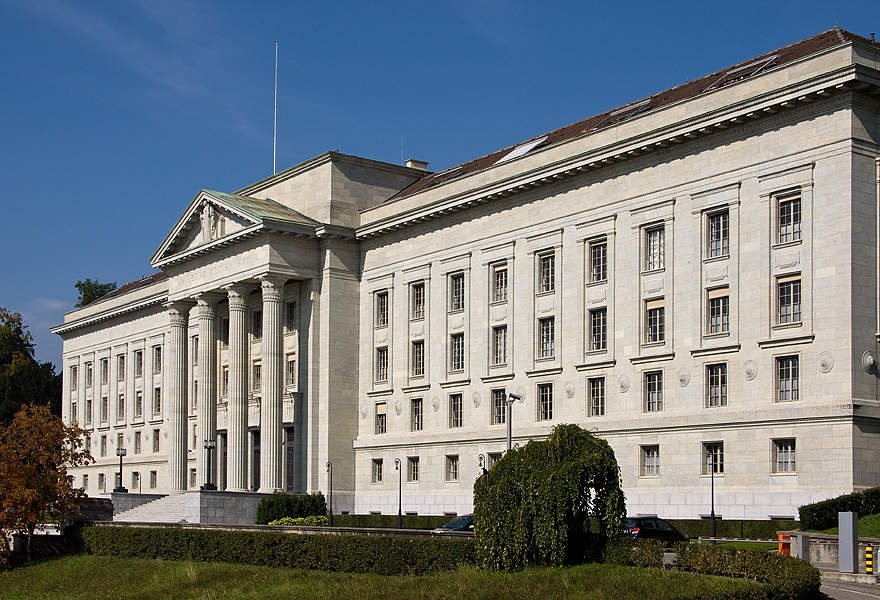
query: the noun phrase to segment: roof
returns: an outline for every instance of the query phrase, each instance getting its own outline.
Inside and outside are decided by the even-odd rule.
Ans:
[[[736,83],[750,77],[821,51],[855,41],[880,48],[880,43],[849,32],[838,27],[834,28],[782,48],[774,50],[678,86],[606,111],[602,113],[535,137],[443,171],[426,175],[391,197],[385,202],[413,195],[450,180],[490,167],[503,160],[511,160],[535,150],[583,136],[652,110]]]
[[[85,306],[90,307],[97,303],[127,294],[134,291],[161,281],[167,279],[167,275],[160,271],[137,280],[129,282],[102,296]]]
[[[273,220],[313,226],[321,225],[318,221],[312,219],[297,211],[268,198],[264,199],[209,190],[201,190],[206,193],[236,206],[260,218],[267,218]]]

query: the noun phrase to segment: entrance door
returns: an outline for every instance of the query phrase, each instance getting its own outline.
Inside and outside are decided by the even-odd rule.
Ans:
[[[260,432],[258,431],[251,432],[253,453],[252,458],[252,477],[251,481],[252,489],[255,491],[259,490],[260,486]]]
[[[285,490],[292,493],[295,487],[295,463],[294,428],[285,428]]]

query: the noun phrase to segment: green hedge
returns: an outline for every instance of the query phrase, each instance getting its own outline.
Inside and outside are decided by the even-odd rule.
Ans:
[[[838,526],[838,512],[857,512],[860,517],[880,513],[880,486],[859,492],[843,495],[816,503],[804,505],[799,508],[801,527],[806,530],[819,531]]]
[[[716,535],[721,537],[775,539],[778,531],[787,531],[801,528],[797,520],[716,520]],[[706,519],[665,519],[691,538],[706,537],[710,536],[710,521]]]
[[[604,562],[618,565],[657,568],[664,568],[663,560],[665,544],[661,541],[652,539],[634,540],[628,537],[621,537],[606,542],[603,558]]]
[[[314,515],[316,516],[300,517],[295,518],[287,517],[268,522],[268,525],[273,526],[300,526],[325,527],[329,525],[329,520],[327,516],[321,515]]]
[[[458,564],[475,564],[475,545],[472,539],[447,539],[318,534],[287,534],[271,532],[249,532],[180,528],[142,528],[90,526],[81,530],[85,550],[91,554],[130,558],[224,562],[254,565],[389,575],[402,574],[420,574],[433,571],[454,569]]]
[[[294,518],[322,515],[327,513],[325,498],[320,492],[312,494],[298,494],[298,495],[276,492],[260,501],[257,511],[257,524],[267,524],[272,521],[287,517]]]
[[[364,515],[336,514],[333,517],[335,527],[386,528],[397,528],[397,515],[390,515],[368,514]],[[449,515],[430,516],[425,515],[403,515],[403,529],[432,529],[442,526],[456,517]]]

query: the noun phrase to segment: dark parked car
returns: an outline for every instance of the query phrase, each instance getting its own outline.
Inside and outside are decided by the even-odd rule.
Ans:
[[[445,524],[441,527],[434,529],[434,532],[441,533],[455,531],[465,531],[474,532],[474,520],[473,515],[464,515],[455,518]]]
[[[630,535],[635,539],[657,539],[668,542],[687,541],[688,536],[663,519],[655,517],[631,517],[626,519],[626,533]]]

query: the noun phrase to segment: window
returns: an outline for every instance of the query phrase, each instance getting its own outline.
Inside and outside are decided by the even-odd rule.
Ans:
[[[801,320],[801,281],[799,275],[782,277],[777,280],[778,284],[778,324],[786,324],[799,323]]]
[[[657,227],[646,230],[645,236],[645,271],[659,270],[664,268],[664,234],[665,232],[663,227]]]
[[[598,308],[590,311],[589,348],[592,351],[599,351],[607,349],[607,308]]]
[[[553,317],[539,319],[540,343],[540,350],[539,352],[540,358],[551,358],[555,356],[555,318]]]
[[[101,385],[107,384],[109,380],[109,359],[103,358],[100,362]]]
[[[124,421],[125,417],[125,394],[119,394],[117,401],[117,421]]]
[[[539,255],[539,287],[540,293],[547,293],[555,291],[555,252],[550,252]]]
[[[422,282],[412,284],[411,289],[411,309],[410,318],[415,320],[424,318],[425,304],[425,284]]]
[[[190,414],[195,414],[197,410],[198,398],[198,380],[194,380],[193,383],[192,395],[190,401]]]
[[[86,371],[86,387],[90,389],[93,385],[93,363],[88,361],[85,365]]]
[[[143,374],[143,350],[136,350],[134,353],[134,377],[141,377]]]
[[[195,468],[191,468],[189,471],[189,489],[193,489],[197,487],[197,472]]]
[[[87,493],[88,489],[88,476],[87,474],[83,474],[82,479],[82,486],[83,488]]]
[[[262,329],[263,323],[262,314],[262,310],[252,310],[252,326],[251,330],[254,338],[258,339],[262,338]]]
[[[715,364],[707,365],[706,369],[707,373],[706,402],[706,407],[715,407],[726,406],[728,398],[727,375],[727,365],[723,363],[719,364]]]
[[[387,402],[379,402],[374,405],[374,412],[375,416],[374,420],[375,426],[375,434],[383,434],[387,433]]]
[[[796,439],[773,439],[773,473],[796,473]]]
[[[252,390],[257,391],[261,391],[261,374],[262,370],[260,361],[255,361],[252,365]]]
[[[448,410],[448,422],[449,428],[459,428],[463,426],[463,402],[461,393],[457,393],[455,394],[450,394],[448,401],[449,405]]]
[[[776,358],[777,373],[776,376],[777,402],[786,402],[799,400],[799,356],[787,356]]]
[[[76,390],[78,385],[78,366],[71,366],[69,370],[69,374],[70,388],[72,390]]]
[[[372,483],[377,484],[382,483],[384,474],[383,471],[383,459],[372,459]]]
[[[449,278],[449,311],[452,312],[464,310],[464,274],[462,273],[451,274]]]
[[[663,410],[663,385],[662,371],[645,372],[645,412],[658,412]]]
[[[193,366],[199,364],[199,340],[198,336],[191,336],[191,357]]]
[[[415,456],[416,457],[407,457],[407,482],[418,482],[420,475],[420,470],[419,457]]]
[[[124,434],[121,433],[117,434],[116,445],[117,448],[122,448],[123,446],[123,435]]]
[[[506,391],[503,389],[495,389],[491,391],[492,397],[492,424],[502,424],[506,423]]]
[[[106,481],[105,474],[99,472],[98,477],[98,490],[101,492],[106,492]]]
[[[385,291],[375,293],[375,327],[382,327],[388,325],[388,292]]]
[[[135,399],[134,414],[135,418],[142,418],[143,414],[143,393],[140,389],[135,394]]]
[[[708,334],[714,334],[725,333],[729,331],[729,290],[726,286],[722,288],[708,290]]]
[[[100,438],[100,456],[102,457],[106,457],[107,455],[107,436],[103,434]]]
[[[645,343],[658,343],[664,341],[664,299],[660,299],[650,300],[645,302],[646,312],[646,316]]]
[[[708,215],[708,224],[707,228],[708,238],[707,242],[708,250],[708,257],[714,257],[727,256],[729,253],[729,214],[727,210]]]
[[[378,382],[384,382],[388,380],[388,347],[376,348],[375,380]]]
[[[702,474],[705,475],[715,474],[720,475],[724,473],[724,449],[723,442],[704,442],[702,445],[703,456],[702,467]]]
[[[288,332],[294,331],[296,327],[296,302],[286,302],[286,328]]]
[[[117,356],[117,381],[125,381],[125,355],[121,354]]]
[[[590,282],[601,282],[607,280],[607,242],[604,240],[592,243],[589,245],[590,277]]]
[[[75,400],[70,403],[70,416],[69,423],[72,424],[78,422],[78,414],[77,410],[78,406],[77,402]]]
[[[100,413],[100,419],[102,423],[106,423],[108,421],[109,409],[109,400],[107,396],[101,396]]]
[[[220,341],[223,346],[228,346],[229,342],[230,323],[228,317],[223,317],[220,321]]]
[[[459,477],[459,455],[446,455],[446,481],[458,481]]]
[[[198,447],[197,426],[197,425],[193,424],[192,428],[191,449],[195,451]]]
[[[228,365],[224,365],[222,368],[221,386],[220,384],[221,392],[220,392],[222,396],[227,396],[229,392],[229,369]]]
[[[157,486],[157,471],[153,470],[151,471],[150,472],[150,488],[156,488]]]
[[[86,408],[85,423],[88,424],[92,423],[93,412],[93,408],[92,404],[93,402],[91,397],[86,397]]]
[[[491,350],[492,365],[502,365],[507,363],[507,328],[506,324],[501,326],[492,327],[492,352]]]
[[[134,448],[133,453],[136,455],[140,454],[142,450],[142,435],[140,431],[136,431],[134,434]]]
[[[132,489],[140,489],[140,473],[138,472],[132,472],[132,476],[131,485]]]
[[[296,361],[295,356],[289,354],[286,358],[285,381],[285,385],[292,386],[296,384]]]
[[[162,346],[154,346],[152,349],[152,372],[155,374],[161,373],[162,369]]]
[[[794,197],[780,198],[777,205],[778,243],[784,243],[796,241],[801,239],[801,200],[799,196]]]
[[[410,414],[410,419],[411,431],[421,431],[423,428],[423,400],[420,398],[412,398],[410,404],[411,409]]]
[[[492,468],[502,457],[502,453],[498,452],[488,452],[487,455],[487,470]]]
[[[424,376],[424,340],[412,341],[411,370],[412,376]]]
[[[589,416],[593,417],[605,415],[605,377],[588,378],[589,404]]]
[[[459,333],[450,335],[450,371],[463,371],[465,362],[464,357],[464,333]]]
[[[153,391],[153,414],[158,415],[162,412],[161,393],[161,387],[155,387]]]
[[[152,429],[152,449],[153,453],[158,453],[160,450],[160,429]]]
[[[492,302],[503,302],[507,301],[508,291],[508,272],[507,263],[493,266],[492,273],[492,292],[491,296]]]
[[[84,438],[84,449],[91,457],[91,436],[89,435],[85,435]]]
[[[640,475],[644,477],[655,477],[660,475],[660,457],[658,444],[649,446],[642,446],[640,453]]]
[[[538,414],[537,416],[539,421],[552,420],[553,418],[553,387],[552,383],[544,383],[538,385]]]

